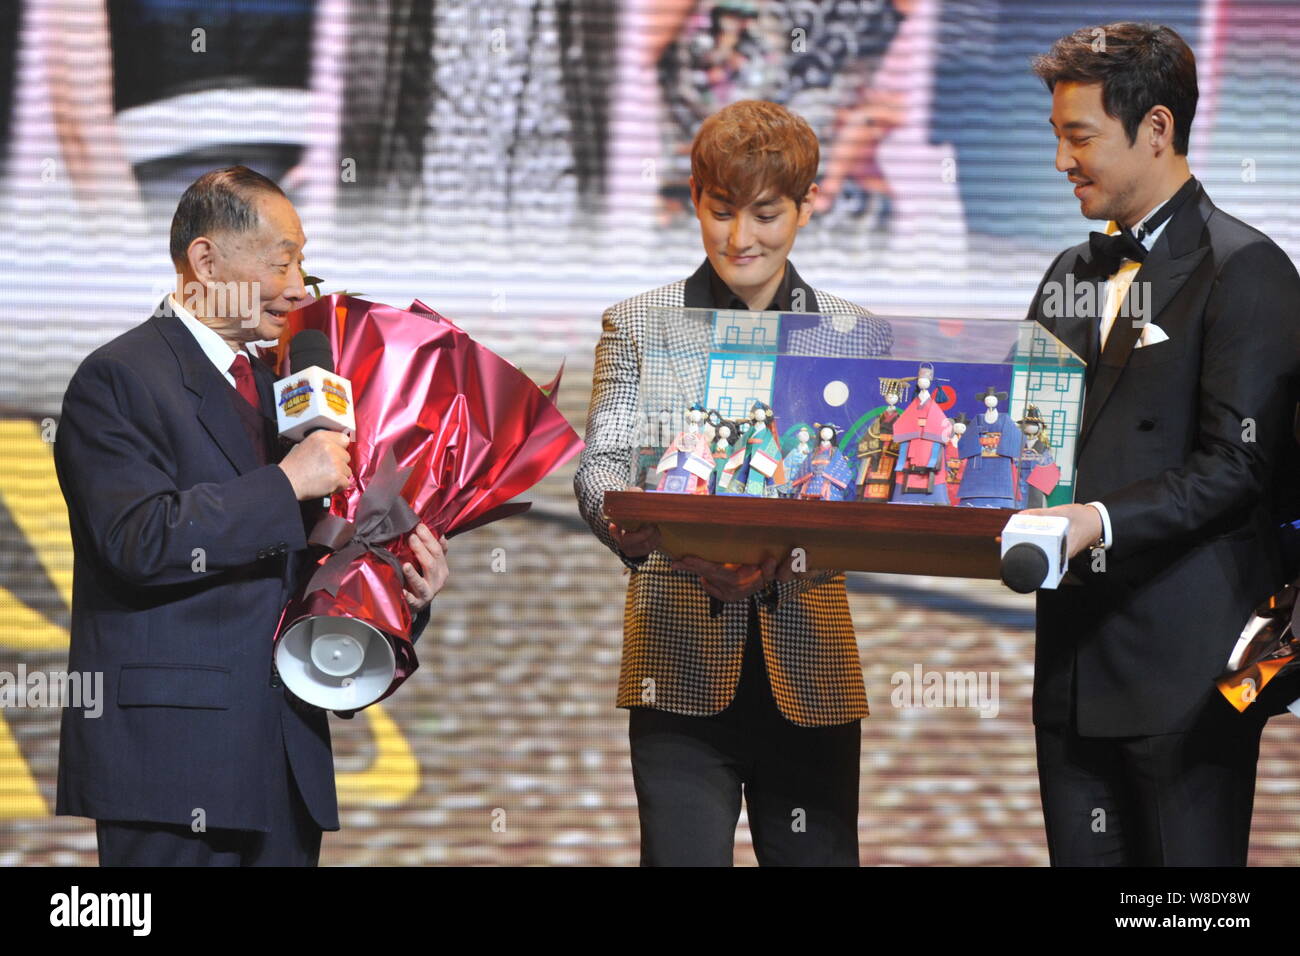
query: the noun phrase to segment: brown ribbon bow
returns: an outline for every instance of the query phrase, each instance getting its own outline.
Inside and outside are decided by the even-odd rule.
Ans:
[[[356,523],[331,514],[324,515],[315,525],[308,540],[310,544],[321,545],[334,552],[315,572],[309,582],[305,593],[323,589],[336,596],[349,566],[358,558],[368,552],[391,566],[401,578],[401,565],[395,554],[382,545],[413,529],[420,519],[400,493],[412,469],[397,469],[394,453],[390,447],[385,453],[358,504]]]

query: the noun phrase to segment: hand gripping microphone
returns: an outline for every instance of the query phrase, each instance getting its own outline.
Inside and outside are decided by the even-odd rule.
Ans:
[[[1001,578],[1006,585],[1018,593],[1030,593],[1040,588],[1055,589],[1068,569],[1067,544],[1068,519],[1058,516],[1016,514],[1011,517],[1001,533]]]
[[[325,333],[312,329],[305,329],[294,335],[289,347],[290,374],[276,382],[274,386],[278,429],[281,436],[296,442],[300,441],[313,431],[323,428],[352,435],[356,431],[351,386],[347,379],[335,374],[332,351]]]

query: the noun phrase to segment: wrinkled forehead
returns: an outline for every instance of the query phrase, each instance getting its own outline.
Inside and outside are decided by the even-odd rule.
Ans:
[[[272,255],[297,252],[305,246],[307,241],[301,222],[292,204],[284,197],[275,195],[260,197],[257,207],[258,213],[258,226],[248,234],[250,239],[260,252]]]

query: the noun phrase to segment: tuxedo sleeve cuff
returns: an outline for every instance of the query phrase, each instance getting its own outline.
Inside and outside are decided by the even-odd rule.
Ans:
[[[1105,505],[1101,501],[1088,502],[1089,505],[1097,510],[1101,518],[1102,527],[1103,531],[1102,536],[1102,546],[1103,550],[1109,549],[1113,543],[1112,528],[1109,514]]]

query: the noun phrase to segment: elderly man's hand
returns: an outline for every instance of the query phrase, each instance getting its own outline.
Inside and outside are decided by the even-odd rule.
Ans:
[[[405,585],[404,594],[413,615],[421,612],[430,604],[433,598],[444,586],[449,576],[449,569],[446,556],[448,544],[444,537],[441,541],[421,522],[409,537],[408,542],[421,567],[418,571],[410,562],[404,563]]]

